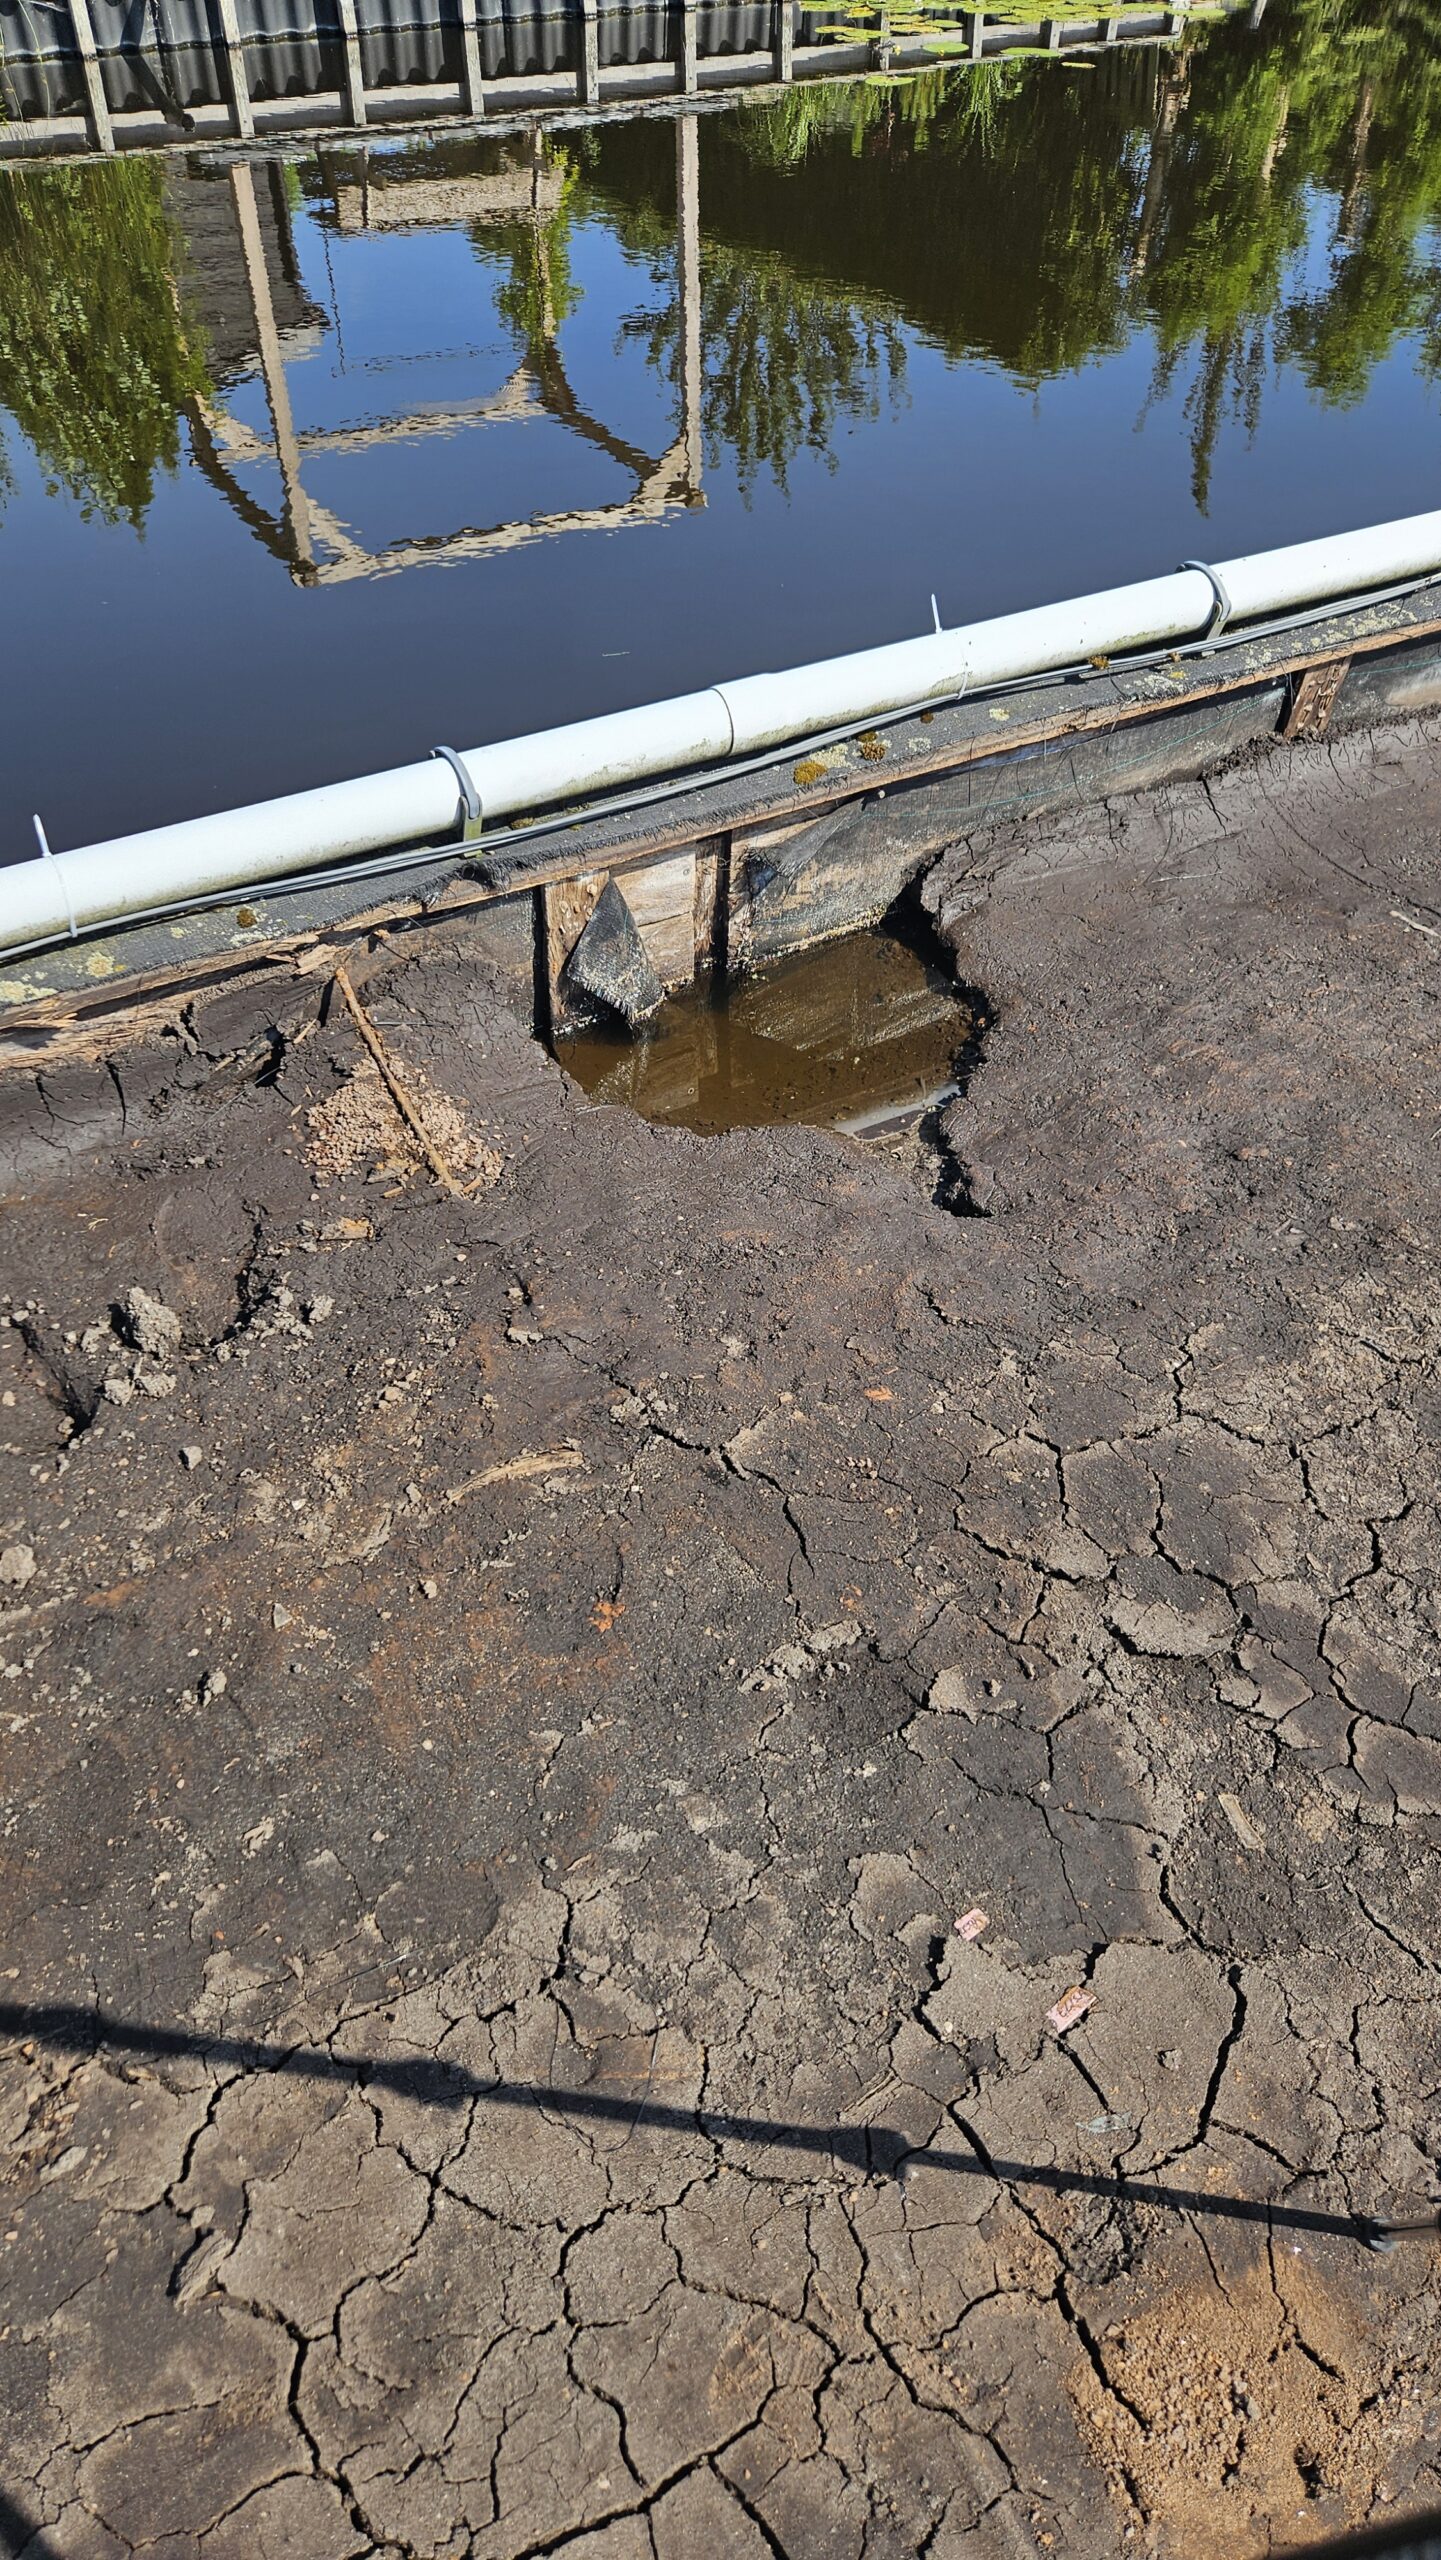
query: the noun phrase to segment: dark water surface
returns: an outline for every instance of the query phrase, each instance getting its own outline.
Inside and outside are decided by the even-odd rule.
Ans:
[[[0,173],[0,861],[30,852],[32,808],[62,846],[759,670],[926,629],[933,589],[952,621],[1441,504],[1436,368],[1441,357],[1441,23],[1426,5],[1363,8],[1357,0],[1273,0],[1263,15],[1080,65],[1024,56],[889,81],[805,85],[765,103],[503,139],[350,143],[231,171],[217,154]],[[699,274],[687,292],[677,198],[699,202]]]
[[[801,1122],[865,1137],[882,1136],[954,1091],[979,1026],[955,980],[907,939],[876,927],[775,962],[754,976],[699,983],[666,1001],[651,1023],[634,1037],[620,1029],[564,1037],[554,1053],[596,1101],[626,1105],[651,1121],[712,1135],[731,1129]]]

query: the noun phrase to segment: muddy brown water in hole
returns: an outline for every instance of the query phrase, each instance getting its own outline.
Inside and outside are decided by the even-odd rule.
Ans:
[[[979,1028],[974,1002],[910,941],[876,928],[785,958],[753,976],[701,982],[666,1001],[651,1023],[634,1037],[618,1029],[571,1034],[558,1041],[555,1055],[595,1101],[624,1104],[654,1122],[711,1134],[742,1127],[802,1123],[880,1138],[915,1120],[928,1106],[956,1090]]]

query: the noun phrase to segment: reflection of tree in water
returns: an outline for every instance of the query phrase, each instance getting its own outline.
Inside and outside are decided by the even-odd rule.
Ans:
[[[1354,402],[1400,340],[1416,341],[1423,370],[1441,371],[1441,4],[1403,0],[1380,17],[1375,0],[1274,0],[1259,30],[1233,21],[1159,56],[1116,52],[1088,70],[1017,56],[899,79],[805,86],[707,127],[703,195],[708,430],[734,443],[745,470],[812,439],[796,423],[844,413],[843,386],[899,380],[902,322],[962,361],[981,357],[1034,387],[1149,333],[1157,348],[1151,400],[1182,393],[1198,504],[1206,506],[1218,440],[1228,420],[1254,435],[1268,379],[1287,366],[1325,403]],[[667,179],[657,155],[641,140],[593,157],[589,183],[630,244],[654,254]],[[819,402],[786,402],[781,374],[792,340],[800,362],[819,363]],[[666,323],[649,313],[633,326],[670,362]],[[849,345],[828,316],[847,305],[865,316]]]
[[[832,447],[839,420],[878,417],[885,402],[899,397],[905,365],[904,333],[890,313],[795,275],[780,257],[739,256],[703,237],[701,263],[702,429],[714,459],[724,448],[747,496],[764,470],[786,491],[790,467],[804,450],[834,461]],[[660,308],[639,313],[622,322],[622,335],[643,343],[649,359],[678,390],[681,315],[672,297]]]
[[[544,208],[499,224],[475,224],[470,227],[471,243],[481,260],[508,268],[509,273],[496,292],[497,315],[510,327],[522,352],[533,355],[549,344],[583,298],[572,272],[571,238],[576,212],[578,173],[563,145],[543,142],[536,151],[534,171],[559,178],[558,194],[549,193]]]
[[[1235,21],[1158,56],[1115,49],[1089,71],[1023,57],[930,70],[913,79],[799,83],[769,102],[705,120],[702,182],[703,422],[711,449],[728,448],[744,487],[768,471],[783,486],[799,453],[829,454],[846,420],[879,415],[903,390],[906,333],[1034,387],[1149,334],[1157,350],[1151,397],[1184,396],[1198,503],[1206,505],[1218,441],[1228,419],[1254,433],[1272,373],[1287,367],[1323,402],[1355,402],[1396,345],[1409,340],[1423,369],[1441,375],[1441,0],[1349,0],[1273,0],[1258,30]],[[55,484],[104,517],[142,523],[157,470],[176,464],[183,404],[206,384],[202,346],[177,292],[181,245],[166,209],[161,163],[136,160],[0,174],[0,394]],[[501,268],[497,305],[522,350],[539,361],[579,299],[570,256],[577,219],[602,219],[653,288],[625,329],[673,381],[681,353],[674,278],[674,130],[643,119],[542,146],[534,211],[474,226],[476,254]],[[457,173],[472,169],[474,145],[455,143]]]
[[[709,221],[705,205],[719,134],[708,122],[702,159],[700,273],[702,376],[700,423],[713,463],[726,454],[747,497],[765,471],[784,492],[796,457],[806,451],[832,461],[836,431],[843,419],[874,418],[901,397],[906,355],[903,327],[885,300],[839,281],[799,271],[784,242],[763,249],[736,242]],[[673,192],[668,131],[663,165],[651,134],[637,127],[600,145],[594,133],[580,136],[588,201],[617,235],[630,261],[648,271],[657,301],[621,321],[620,337],[643,346],[648,360],[679,395],[683,322],[675,282]],[[640,186],[611,183],[622,157],[612,146],[617,139],[645,169]],[[779,103],[789,109],[815,94],[799,88]]]
[[[105,520],[143,523],[158,470],[174,470],[180,447],[180,414],[187,399],[210,388],[198,330],[187,321],[176,287],[180,245],[165,208],[162,167],[155,159],[0,174],[0,395],[52,483]]]

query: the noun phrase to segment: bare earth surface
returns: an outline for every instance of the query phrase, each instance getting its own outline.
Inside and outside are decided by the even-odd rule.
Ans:
[[[1441,2492],[1435,2259],[1425,2244],[1369,2255],[1350,2218],[1434,2196],[1441,2020],[1435,1852],[1441,1815],[1436,1269],[1441,732],[1417,725],[950,853],[925,896],[996,1020],[969,1098],[951,1110],[942,1208],[902,1166],[806,1130],[706,1141],[592,1107],[515,1025],[454,939],[374,959],[364,1001],[483,1186],[452,1200],[413,1162],[344,1010],[256,1065],[216,1063],[203,1005],[172,1040],[49,1090],[54,1169],[1,1175],[0,1733],[7,1787],[0,1949],[0,2402],[6,2451],[0,2541],[65,2560],[523,2560],[1019,2560],[1033,2554],[1221,2560],[1295,2543]],[[1073,1986],[1092,2004],[1063,2034],[1046,2013]]]

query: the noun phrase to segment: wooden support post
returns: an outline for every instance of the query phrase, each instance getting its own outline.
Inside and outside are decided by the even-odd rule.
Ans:
[[[1104,45],[1109,46],[1115,45],[1120,39],[1120,19],[1118,14],[1113,14],[1100,21],[1101,40]]]
[[[116,146],[96,43],[87,0],[69,0],[71,25],[81,62],[86,98],[86,122],[92,146],[104,154],[113,154]]]
[[[1062,22],[1054,17],[1041,22],[1040,34],[1043,49],[1053,55],[1061,50]]]
[[[1166,14],[1165,32],[1167,36],[1173,38],[1179,36],[1184,30],[1186,22],[1185,13],[1173,10]]]
[[[682,12],[680,83],[683,94],[690,96],[695,95],[699,87],[698,66],[698,8],[693,0],[684,0]]]
[[[462,89],[468,114],[480,118],[485,112],[485,94],[477,15],[476,0],[458,0],[462,45]]]
[[[582,50],[579,87],[580,100],[587,105],[597,104],[600,92],[598,10],[597,0],[582,0]]]
[[[608,876],[605,872],[594,872],[543,885],[538,892],[544,996],[548,1019],[544,1028],[547,1037],[555,1038],[565,1026],[566,1009],[562,978],[564,966],[595,906]]]
[[[773,29],[772,52],[773,76],[779,82],[789,84],[793,78],[794,22],[793,0],[773,0]]]
[[[343,94],[347,121],[354,126],[364,126],[367,120],[363,71],[355,0],[337,0],[343,48],[344,70]]]
[[[983,59],[986,20],[984,12],[978,10],[969,14],[966,23],[969,57],[973,62]]]
[[[239,29],[235,0],[216,0],[227,86],[230,94],[232,129],[241,140],[253,140],[255,129],[242,41]]]
[[[313,566],[314,554],[307,501],[301,480],[299,455],[275,320],[251,165],[247,162],[231,166],[229,176],[261,367],[284,494],[287,544],[296,567]]]
[[[1349,656],[1307,669],[1292,680],[1289,703],[1281,725],[1281,735],[1287,742],[1296,743],[1321,737],[1327,730],[1351,664]]]
[[[702,340],[700,283],[699,128],[695,115],[683,114],[677,119],[676,155],[678,296],[680,305],[680,358],[681,434],[685,449],[688,495],[699,495],[702,475]]]

